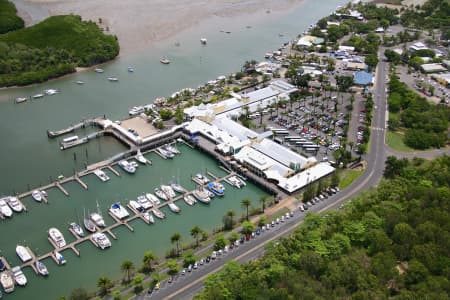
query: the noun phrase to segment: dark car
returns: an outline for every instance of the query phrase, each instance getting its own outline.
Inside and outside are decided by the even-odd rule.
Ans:
[[[205,259],[206,263],[209,263],[211,260],[211,256],[207,256],[206,261]]]
[[[241,244],[244,243],[245,239],[245,236],[243,236],[240,238],[240,242]]]
[[[152,294],[153,292],[153,288],[149,288],[147,292],[147,294]]]
[[[259,227],[256,231],[256,234],[259,235],[261,234],[261,230]]]

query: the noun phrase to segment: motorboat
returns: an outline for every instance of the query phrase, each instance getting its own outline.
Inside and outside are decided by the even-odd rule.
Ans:
[[[47,95],[54,95],[59,93],[59,90],[55,89],[48,89],[44,90],[44,93]]]
[[[150,193],[146,193],[146,195],[145,195],[150,202],[155,206],[161,205],[159,204],[161,203],[160,200],[156,196]]]
[[[0,272],[2,272],[6,270],[6,265],[4,261],[4,258],[2,257],[0,257]]]
[[[136,161],[132,160],[128,163],[130,163],[130,165],[137,169],[139,166],[139,165]]]
[[[224,189],[223,185],[217,182],[211,182],[207,184],[208,189],[216,195],[220,196],[224,196]]]
[[[174,203],[168,203],[168,205],[171,211],[177,213],[179,213],[181,211],[179,207]]]
[[[194,196],[190,195],[185,195],[183,198],[186,203],[191,206],[193,206],[196,202],[196,200]]]
[[[112,82],[118,82],[119,79],[117,77],[113,76],[109,77],[107,79]]]
[[[41,202],[42,200],[42,194],[39,190],[35,190],[31,192],[33,193],[31,194],[33,199],[38,202]]]
[[[154,219],[152,214],[151,213],[147,211],[148,212],[146,212],[143,214],[143,218],[149,223],[153,224],[154,223]]]
[[[215,197],[216,196],[212,191],[207,188],[203,187],[203,192],[205,192],[211,199]]]
[[[25,97],[18,97],[16,98],[15,99],[15,103],[22,103],[27,101],[29,99]]]
[[[104,71],[104,70],[100,68],[96,68],[94,69],[96,73],[103,73]]]
[[[129,67],[127,68],[128,72],[134,72],[134,68],[133,67]]]
[[[153,206],[151,201],[145,196],[147,195],[141,195],[137,197],[137,201],[144,209],[145,210],[149,209]]]
[[[187,191],[186,189],[179,184],[175,182],[172,182],[170,185],[171,188],[175,191],[179,193],[186,193]]]
[[[85,235],[85,234],[81,226],[78,224],[74,222],[71,222],[70,225],[70,227],[75,234],[80,237],[84,237]]]
[[[130,206],[135,210],[139,212],[144,212],[145,210],[143,206],[136,201],[134,200],[130,200],[129,203]]]
[[[126,171],[127,172],[131,174],[135,173],[136,172],[136,168],[132,165],[126,160],[123,160],[118,163],[120,167]]]
[[[17,245],[16,248],[16,254],[18,255],[22,262],[24,262],[24,263],[31,260],[32,258],[32,257],[28,249],[25,247],[21,245]]]
[[[93,221],[89,218],[84,218],[83,222],[84,226],[89,232],[93,233],[97,231],[97,229]]]
[[[238,188],[240,188],[246,185],[246,183],[241,179],[237,176],[236,175],[234,176],[228,177],[226,180],[229,184]]]
[[[61,232],[56,228],[52,227],[53,228],[50,228],[48,232],[49,236],[53,241],[55,245],[59,248],[62,248],[66,246],[66,242]]]
[[[174,154],[180,154],[180,151],[175,147],[169,144],[168,144],[164,146],[165,150],[166,150]]]
[[[106,175],[105,172],[100,169],[97,169],[92,172],[102,181],[105,182],[109,180],[110,180],[109,176]]]
[[[129,216],[129,214],[127,210],[119,203],[121,202],[116,202],[111,205],[110,209],[109,209],[111,213],[119,219],[123,219]]]
[[[103,233],[99,232],[94,234],[91,236],[91,239],[96,246],[102,250],[106,248],[111,247],[111,243],[107,236]]]
[[[0,199],[0,214],[3,216],[7,217],[11,217],[13,213],[13,212],[6,202],[5,198],[1,198],[3,199]]]
[[[205,38],[201,38],[200,40],[201,44],[206,45],[207,43],[207,39]]]
[[[157,148],[157,152],[164,158],[169,158],[169,159],[174,157],[174,154],[171,152],[162,147],[158,147],[160,148]]]
[[[164,57],[160,59],[160,62],[163,64],[170,64],[171,61],[166,57]]]
[[[162,199],[162,200],[166,200],[167,202],[168,198],[167,195],[159,188],[155,188],[154,193],[155,191],[156,196]]]
[[[44,197],[48,197],[48,195],[46,191],[44,190],[42,190],[40,191],[42,196]]]
[[[64,257],[60,252],[56,251],[54,253],[56,260],[59,265],[63,265],[67,262],[66,261]]]
[[[95,224],[96,225],[100,227],[105,227],[106,225],[104,220],[100,213],[95,212],[90,214],[90,218]]]
[[[143,164],[147,164],[147,160],[144,156],[140,151],[138,151],[135,157],[137,161]]]
[[[8,196],[10,197],[6,197],[7,204],[9,205],[14,212],[21,212],[24,210],[24,206],[22,204],[18,199],[17,197],[13,196]]]
[[[160,187],[162,191],[166,194],[168,198],[172,198],[176,197],[175,191],[170,187],[172,186],[166,185],[161,185]]]
[[[129,111],[129,115],[134,116],[138,115],[145,112],[145,108],[142,106],[136,106],[132,107]]]
[[[78,80],[73,82],[79,85],[83,85],[84,83],[84,81]]]
[[[27,283],[27,279],[23,272],[22,271],[20,266],[16,266],[11,269],[14,279],[17,284],[17,285],[21,286],[25,286]]]
[[[209,197],[208,193],[207,193],[203,190],[197,190],[199,189],[192,191],[192,195],[199,201],[205,204],[209,204],[211,201],[210,197]]]
[[[153,207],[152,212],[155,216],[156,217],[162,219],[166,218],[165,217],[165,214],[160,210],[156,208],[154,208]]]
[[[40,275],[45,276],[49,275],[49,272],[45,264],[39,260],[36,260],[35,265],[35,266],[37,270]]]
[[[13,276],[11,275],[10,271],[5,271],[0,274],[0,282],[2,286],[5,293],[10,293],[14,291],[14,286],[15,288]]]
[[[32,98],[35,99],[43,98],[44,96],[44,94],[43,93],[40,93],[33,95]]]
[[[195,175],[195,179],[201,184],[206,184],[210,181],[209,180],[207,177],[200,173],[198,173]]]

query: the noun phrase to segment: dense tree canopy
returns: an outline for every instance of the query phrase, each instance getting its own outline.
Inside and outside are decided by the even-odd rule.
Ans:
[[[0,34],[15,30],[20,29],[24,27],[24,22],[20,17],[16,15],[17,11],[15,5],[11,2],[7,0],[0,0]]]
[[[378,188],[364,194],[348,203],[344,209],[323,215],[309,214],[294,234],[268,246],[265,254],[261,259],[241,265],[234,262],[228,263],[222,271],[209,277],[205,282],[206,288],[195,299],[355,299],[448,299],[450,288],[450,260],[449,256],[450,242],[450,217],[449,213],[450,185],[450,157],[445,156],[430,162],[418,159],[412,161],[402,160],[398,164],[393,157],[388,163],[396,170],[388,172],[390,179],[383,180]]]

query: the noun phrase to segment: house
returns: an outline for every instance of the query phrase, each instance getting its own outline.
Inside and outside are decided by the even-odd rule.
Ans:
[[[423,50],[429,49],[426,45],[421,42],[417,42],[409,46],[409,51],[414,52],[414,51]]]
[[[423,64],[419,67],[421,68],[422,72],[427,73],[436,73],[448,71],[447,70],[443,65],[436,63],[431,63],[429,64]]]

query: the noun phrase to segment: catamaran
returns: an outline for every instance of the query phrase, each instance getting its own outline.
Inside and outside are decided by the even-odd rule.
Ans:
[[[49,236],[53,241],[58,248],[62,248],[66,246],[66,242],[62,234],[58,229],[53,227],[54,228],[50,228],[48,232]]]
[[[112,204],[109,210],[110,210],[110,212],[120,220],[125,218],[129,216],[129,214],[127,210],[119,203],[121,202],[117,202],[117,203]]]
[[[99,248],[103,250],[104,249],[110,247],[111,247],[111,243],[107,236],[103,233],[100,232],[93,234],[91,237],[92,242]]]

